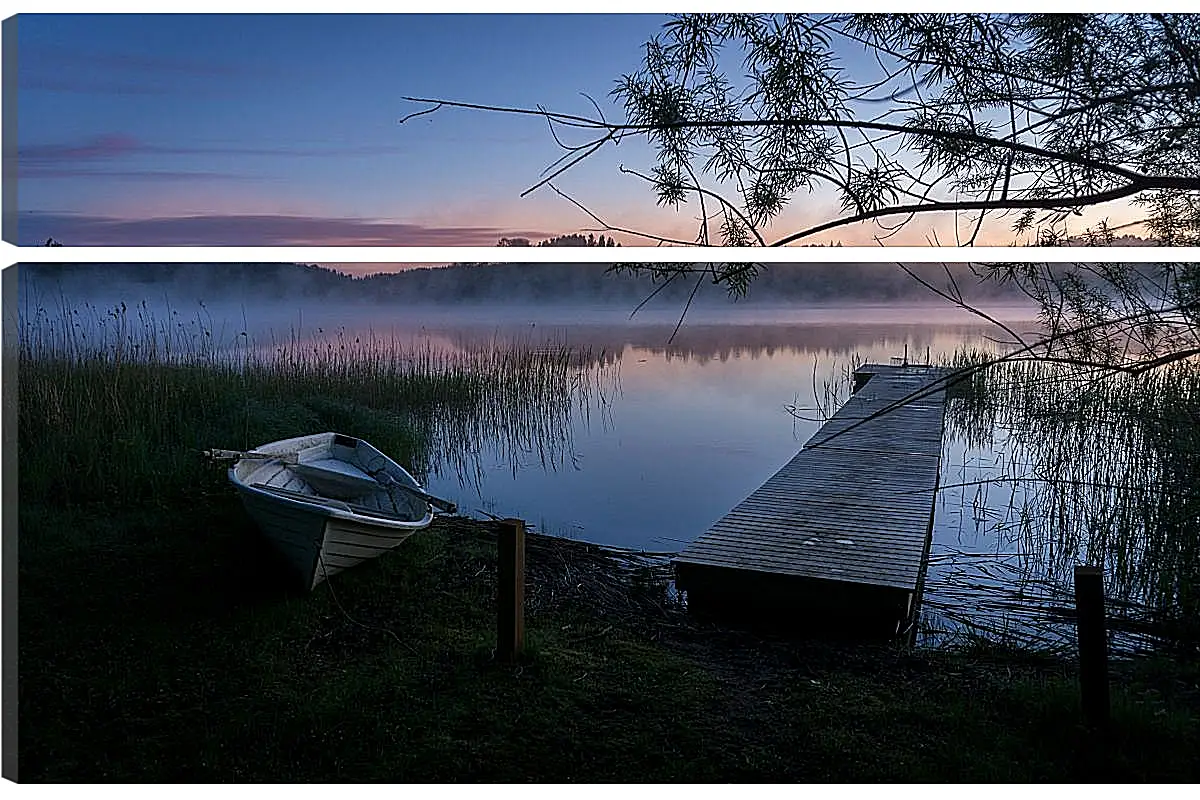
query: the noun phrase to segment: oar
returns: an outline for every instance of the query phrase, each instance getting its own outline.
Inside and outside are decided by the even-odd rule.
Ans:
[[[436,497],[414,487],[409,486],[396,480],[386,473],[373,476],[388,489],[397,488],[409,493],[428,503],[435,508],[441,509],[449,514],[454,514],[458,511],[456,504],[451,501]]]
[[[401,521],[412,521],[401,516],[344,501],[292,491],[259,483],[249,485],[275,494],[311,504],[338,508],[360,514],[385,519]]]
[[[297,453],[274,454],[252,451],[242,451],[212,448],[201,453],[215,460],[259,459],[268,460],[274,459],[287,463],[298,463],[298,457]]]
[[[380,484],[389,489],[399,489],[411,494],[448,514],[457,514],[457,505],[451,501],[436,497],[414,487],[409,486],[396,480],[386,473],[381,473],[377,475],[372,475]],[[242,451],[213,448],[202,452],[208,457],[218,460],[254,459],[270,460],[274,459],[286,463],[294,464],[298,463],[298,454],[290,453],[278,455],[253,451]]]
[[[309,495],[259,483],[250,485],[282,495],[316,504],[334,505],[353,511],[386,518],[401,518],[393,515],[360,505],[316,495]],[[393,481],[396,487],[404,490],[427,502],[432,506],[440,508],[451,514],[456,513],[457,508],[454,503],[434,497],[414,488]]]

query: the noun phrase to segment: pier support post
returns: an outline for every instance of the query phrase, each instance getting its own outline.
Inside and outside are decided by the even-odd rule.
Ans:
[[[1108,724],[1110,708],[1108,670],[1108,648],[1104,604],[1103,575],[1101,567],[1092,566],[1076,566],[1074,570],[1075,596],[1077,612],[1077,632],[1079,655],[1081,705],[1085,721],[1094,728],[1103,730]]]
[[[498,635],[496,656],[499,661],[512,663],[520,656],[524,649],[525,525],[524,520],[510,518],[501,521],[498,540],[498,608],[497,629]]]

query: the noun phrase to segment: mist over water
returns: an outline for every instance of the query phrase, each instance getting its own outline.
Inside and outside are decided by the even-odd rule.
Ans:
[[[856,319],[878,322],[912,322],[911,305],[925,305],[921,320],[942,323],[979,321],[941,300],[893,264],[777,264],[764,267],[747,296],[732,301],[723,287],[701,280],[660,281],[647,275],[609,274],[606,264],[539,264],[459,265],[353,278],[322,267],[291,264],[20,264],[20,305],[25,309],[89,306],[101,313],[116,307],[139,308],[157,320],[200,321],[215,336],[279,337],[344,327],[357,330],[413,327],[412,323],[462,326],[575,325],[625,325],[636,309],[633,321],[648,327],[677,325],[681,311],[690,303],[687,325],[735,322],[739,324],[822,323],[840,320],[848,307]],[[955,286],[975,305],[1029,315],[1025,299],[1009,286],[980,280],[967,265],[914,265],[933,285]]]

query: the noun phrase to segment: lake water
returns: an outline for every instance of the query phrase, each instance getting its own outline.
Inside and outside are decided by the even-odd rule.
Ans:
[[[908,348],[911,356],[938,358],[963,345],[990,346],[984,326],[948,323],[940,325],[872,321],[869,309],[854,309],[818,322],[761,324],[729,321],[714,325],[691,320],[669,344],[672,326],[541,325],[546,340],[604,351],[614,360],[595,377],[599,386],[607,388],[577,413],[562,461],[545,466],[537,453],[514,453],[503,442],[494,442],[481,453],[481,480],[448,472],[429,476],[429,486],[454,498],[464,509],[524,518],[544,532],[608,544],[652,550],[677,550],[704,530],[787,462],[820,425],[816,408],[826,382],[857,360],[888,362]],[[509,335],[520,341],[530,341],[529,328],[457,329],[451,332],[430,327],[426,335],[467,343],[475,336]]]

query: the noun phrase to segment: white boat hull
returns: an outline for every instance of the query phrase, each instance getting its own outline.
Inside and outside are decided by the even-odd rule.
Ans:
[[[397,547],[417,531],[429,526],[434,515],[429,504],[409,491],[400,491],[405,486],[420,491],[421,487],[408,472],[364,441],[329,433],[274,442],[254,449],[255,457],[238,460],[228,474],[250,516],[283,557],[303,589],[310,590],[330,576]],[[330,497],[317,491],[314,485],[341,497]]]

